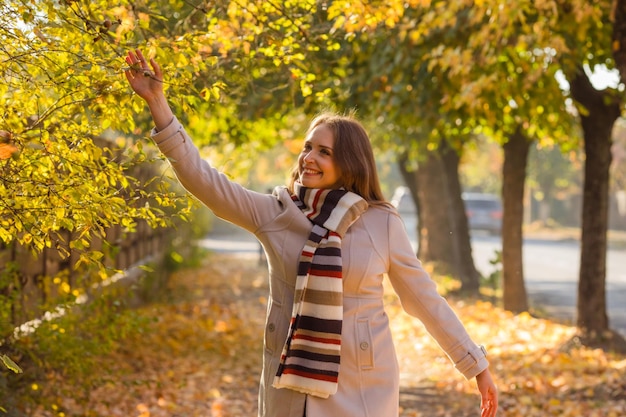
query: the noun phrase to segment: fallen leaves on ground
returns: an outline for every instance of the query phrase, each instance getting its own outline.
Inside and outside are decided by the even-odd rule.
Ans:
[[[171,277],[168,301],[142,308],[141,313],[155,319],[152,326],[133,336],[114,354],[101,358],[102,368],[110,371],[109,381],[92,390],[86,403],[74,401],[70,396],[59,401],[56,412],[39,410],[33,416],[130,416],[140,417],[183,416],[232,417],[256,415],[258,382],[261,366],[262,339],[268,287],[266,268],[253,259],[212,254],[201,267],[176,273]],[[553,416],[619,417],[626,415],[626,357],[578,347],[565,352],[559,348],[575,334],[574,328],[524,314],[515,316],[486,302],[448,299],[474,339],[487,346],[492,369],[500,390],[500,415],[514,417]],[[395,296],[391,295],[386,299],[401,368],[401,417],[478,416],[480,399],[474,381],[466,381],[454,368],[419,322],[403,312]]]
[[[575,335],[577,329],[544,319],[535,318],[527,313],[516,315],[495,307],[490,303],[480,301],[472,302],[450,299],[451,304],[474,340],[487,346],[491,368],[499,388],[501,415],[512,417],[555,416],[570,417],[611,417],[626,416],[626,357],[601,351],[579,347],[565,351],[561,348]],[[424,386],[424,378],[432,383],[443,398],[447,398],[450,403],[441,405],[436,413],[405,410],[403,416],[477,416],[480,399],[474,381],[468,382],[462,380],[447,360],[443,359],[439,350],[421,325],[415,326],[415,321],[400,312],[400,307],[395,303],[389,307],[397,342],[403,376],[403,387]]]

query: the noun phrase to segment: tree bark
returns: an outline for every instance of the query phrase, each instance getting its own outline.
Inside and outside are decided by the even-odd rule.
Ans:
[[[446,141],[442,141],[439,150],[445,173],[446,186],[450,202],[449,206],[450,208],[449,212],[453,229],[452,238],[452,242],[455,248],[456,266],[458,276],[461,282],[461,291],[473,295],[478,295],[480,274],[476,268],[473,260],[471,242],[466,212],[462,197],[462,189],[459,178],[459,170],[460,156],[456,150],[449,145]]]
[[[480,274],[474,266],[468,223],[462,198],[458,169],[460,159],[457,153],[443,141],[438,152],[429,152],[425,160],[420,162],[417,172],[407,170],[407,156],[402,154],[399,158],[399,167],[405,183],[410,190],[418,212],[418,251],[417,256],[421,259],[437,263],[440,272],[454,274],[461,282],[461,292],[473,295],[478,294]]]
[[[504,153],[502,194],[503,206],[502,240],[503,288],[503,308],[517,314],[528,310],[527,294],[524,282],[523,259],[522,246],[523,242],[522,227],[524,210],[523,205],[526,170],[531,141],[526,138],[519,129],[514,134],[510,135],[507,142],[503,145]]]
[[[571,92],[574,99],[586,108],[580,116],[584,139],[585,159],[583,195],[581,248],[577,308],[577,326],[583,335],[599,338],[604,332],[610,330],[606,308],[606,263],[609,185],[611,157],[612,133],[613,126],[620,114],[620,105],[617,99],[612,98],[608,91],[599,91],[594,88],[581,67],[570,81]]]
[[[439,155],[435,152],[428,152],[424,159],[419,164],[416,177],[417,183],[417,197],[419,201],[419,246],[417,255],[421,259],[433,262],[437,265],[440,273],[456,274],[456,259],[453,248],[452,229],[449,213],[449,202],[448,191],[446,187],[445,174]]]

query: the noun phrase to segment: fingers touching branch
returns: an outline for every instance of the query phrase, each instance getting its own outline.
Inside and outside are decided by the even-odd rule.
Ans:
[[[150,66],[141,51],[138,49],[134,51],[129,51],[125,59],[129,66],[125,71],[125,75],[131,87],[138,95],[146,100],[149,100],[159,94],[162,94],[163,84],[163,75],[160,67],[156,61],[152,58],[150,60]]]

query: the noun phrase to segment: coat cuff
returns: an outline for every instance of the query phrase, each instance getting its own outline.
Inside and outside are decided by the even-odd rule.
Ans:
[[[481,345],[470,349],[463,357],[455,363],[456,369],[464,375],[466,379],[471,379],[486,369],[489,365],[489,364],[486,358],[487,353],[485,347]]]
[[[176,117],[174,117],[168,126],[158,132],[154,127],[150,134],[150,135],[161,151],[166,154],[174,148],[185,143],[187,136],[183,127]]]

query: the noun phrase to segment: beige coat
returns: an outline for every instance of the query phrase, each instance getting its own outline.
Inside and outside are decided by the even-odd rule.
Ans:
[[[293,203],[284,187],[277,188],[273,195],[260,194],[246,189],[230,180],[201,159],[197,150],[179,122],[175,120],[165,129],[152,135],[162,152],[168,157],[182,185],[219,216],[255,234],[264,247],[269,265],[270,293],[267,311],[262,372],[259,396],[259,417],[302,417],[306,399],[308,417],[398,417],[399,387],[399,369],[388,321],[383,305],[383,279],[388,276],[406,311],[420,320],[466,379],[473,377],[489,366],[484,353],[470,338],[460,321],[443,298],[437,294],[435,285],[416,258],[401,220],[395,211],[389,208],[371,207],[351,226],[342,242],[342,253],[344,273],[344,309],[341,358],[337,393],[325,400],[285,389],[274,389],[272,384],[288,329],[292,308],[293,292],[299,255],[311,229],[311,224]]]

